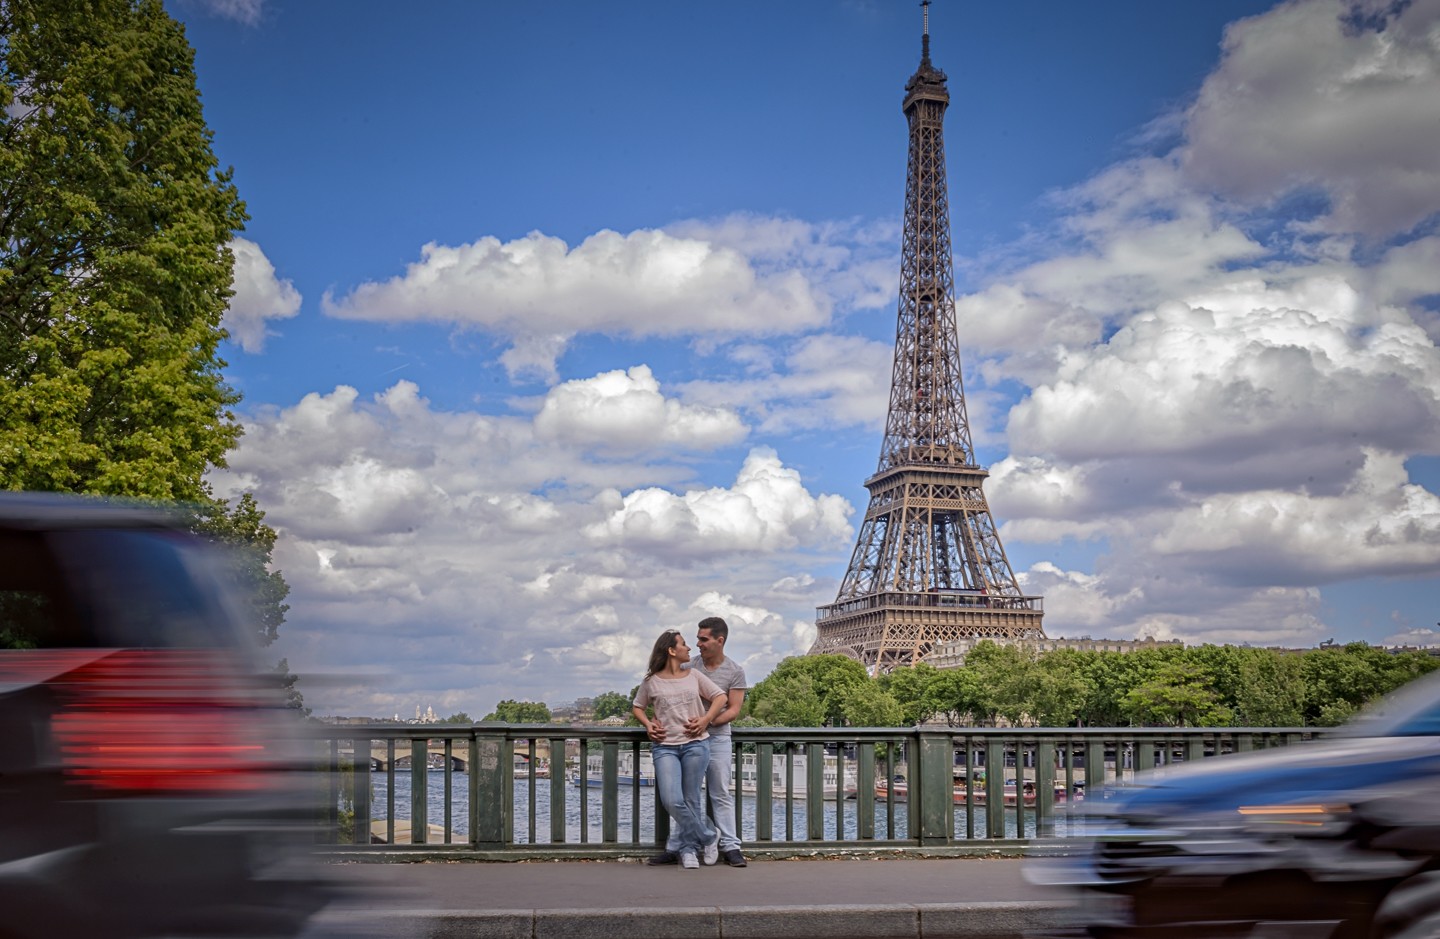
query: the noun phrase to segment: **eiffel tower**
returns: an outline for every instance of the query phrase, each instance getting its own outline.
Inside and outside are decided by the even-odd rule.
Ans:
[[[903,109],[910,130],[896,343],[886,427],[877,470],[864,484],[872,496],[835,602],[817,609],[817,637],[809,654],[842,653],[862,661],[873,674],[921,661],[940,643],[962,638],[1044,639],[1042,598],[1023,595],[1001,544],[982,487],[988,471],[976,462],[965,405],[954,303],[954,290],[942,121],[949,101],[945,74],[931,64],[926,0],[920,65],[905,86]]]

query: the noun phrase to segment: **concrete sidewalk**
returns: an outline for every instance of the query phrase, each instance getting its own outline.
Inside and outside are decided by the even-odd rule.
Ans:
[[[313,935],[505,939],[753,939],[893,937],[897,939],[1009,938],[1061,926],[1068,904],[1051,892],[1024,882],[1020,860],[1008,858],[866,858],[753,859],[747,868],[712,867],[690,872],[674,866],[650,867],[633,860],[588,861],[361,863],[332,865],[331,870],[347,888],[346,894],[317,919]]]

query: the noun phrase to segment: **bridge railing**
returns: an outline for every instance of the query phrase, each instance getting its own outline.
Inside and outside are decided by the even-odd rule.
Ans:
[[[873,851],[958,853],[1018,849],[1034,837],[1065,833],[1072,808],[1106,786],[1127,785],[1137,771],[1231,753],[1301,743],[1317,734],[1307,728],[759,728],[735,728],[734,795],[742,840],[747,853],[775,856]],[[647,742],[640,728],[554,725],[375,725],[325,725],[320,732],[330,850],[347,853],[409,852],[486,858],[646,856],[668,836],[668,819],[655,796]]]

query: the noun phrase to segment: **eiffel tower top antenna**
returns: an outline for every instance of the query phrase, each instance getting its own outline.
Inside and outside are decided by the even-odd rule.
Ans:
[[[921,4],[923,13],[922,58],[922,64],[928,65],[930,60],[929,49],[930,38],[929,35],[929,8],[931,0],[922,0]]]

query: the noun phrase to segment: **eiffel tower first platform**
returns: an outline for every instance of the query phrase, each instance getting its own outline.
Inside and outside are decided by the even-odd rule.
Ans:
[[[921,661],[940,643],[963,638],[991,638],[1002,641],[1044,639],[1042,598],[1023,595],[1001,544],[982,487],[989,472],[976,462],[965,405],[955,310],[942,118],[949,102],[945,74],[930,63],[927,6],[925,2],[921,62],[905,86],[904,110],[910,132],[896,341],[886,428],[877,470],[864,484],[872,496],[835,603],[817,609],[817,638],[809,654],[842,653],[858,659],[874,674]]]

